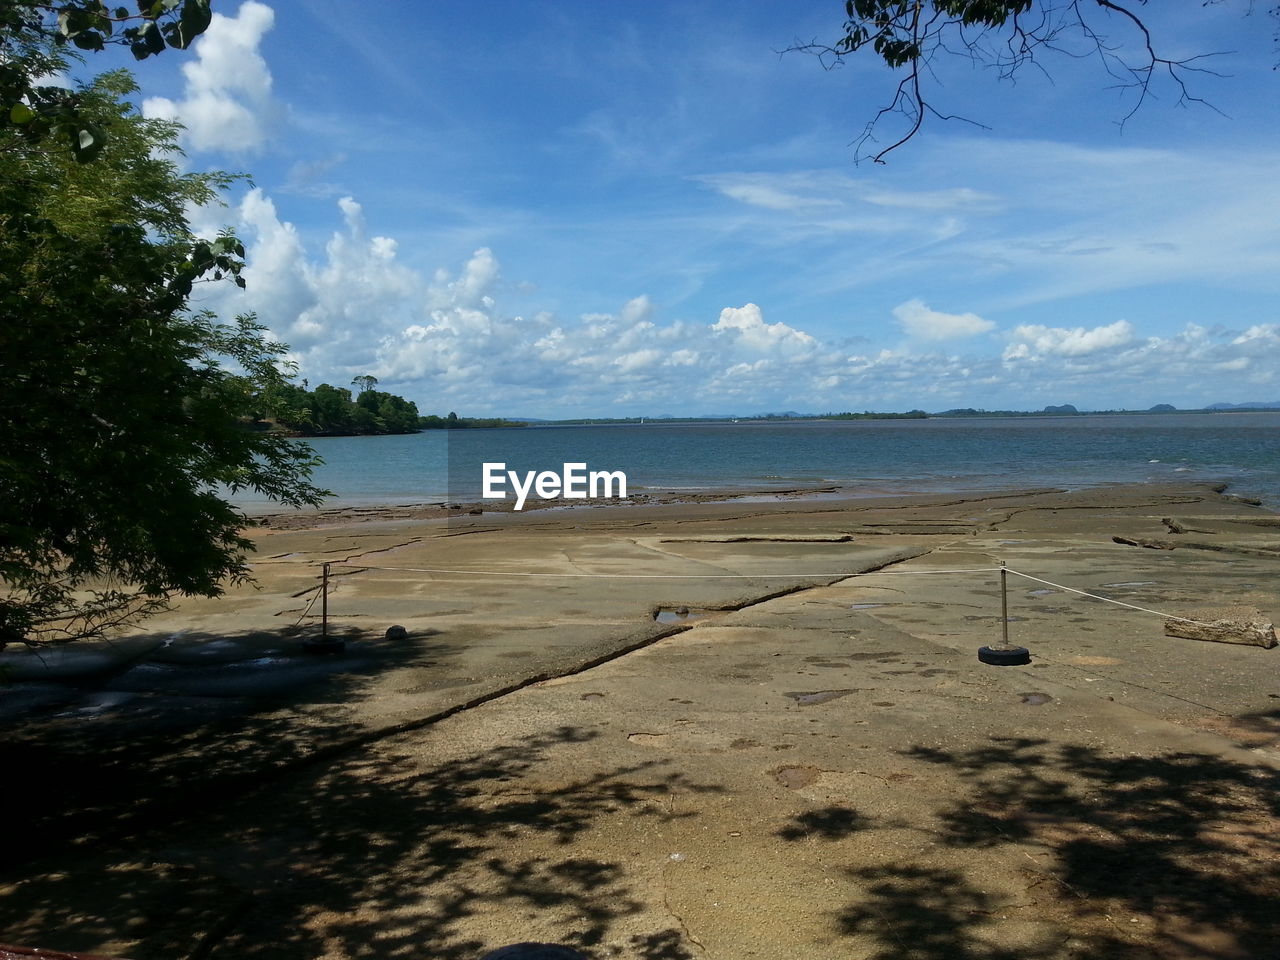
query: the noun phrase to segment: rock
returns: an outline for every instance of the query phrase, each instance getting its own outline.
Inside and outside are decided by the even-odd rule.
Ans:
[[[407,629],[401,625],[394,625],[387,628],[385,635],[385,639],[391,641],[395,641],[407,639],[408,635]]]
[[[1169,636],[1197,640],[1255,645],[1270,649],[1278,644],[1273,622],[1256,608],[1243,606],[1198,609],[1187,613],[1187,620],[1167,619],[1163,631]]]

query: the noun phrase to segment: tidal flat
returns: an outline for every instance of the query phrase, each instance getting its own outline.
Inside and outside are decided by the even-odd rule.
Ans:
[[[128,957],[475,958],[502,944],[528,940],[571,943],[595,958],[1139,958],[1264,957],[1279,954],[1280,650],[1165,637],[1161,615],[1229,604],[1280,613],[1276,515],[1205,484],[993,491],[883,498],[750,498],[500,513],[413,507],[355,510],[255,528],[257,583],[215,600],[189,600],[109,643],[0,654],[5,810],[12,828],[0,874],[0,942]],[[1032,663],[999,668],[978,662],[978,648],[1000,643],[1004,626]],[[307,653],[327,605],[327,636],[343,642],[340,653]],[[1006,564],[1008,623],[1002,623],[999,566]],[[317,591],[329,563],[328,599]]]

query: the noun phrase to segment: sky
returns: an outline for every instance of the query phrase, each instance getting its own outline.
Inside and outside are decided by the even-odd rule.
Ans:
[[[248,246],[245,292],[223,284],[197,303],[228,317],[251,310],[286,344],[310,386],[370,374],[427,412],[543,418],[1025,408],[1071,403],[1083,410],[1280,400],[1280,146],[1276,22],[1244,0],[1142,7],[1157,47],[1175,57],[1214,53],[1187,82],[1209,105],[1179,104],[1176,88],[1160,79],[1133,117],[1134,98],[1091,58],[1049,57],[1009,82],[960,57],[936,62],[934,103],[976,122],[928,120],[918,137],[877,164],[858,160],[857,134],[891,95],[896,76],[870,58],[831,69],[788,45],[839,38],[844,0],[638,3],[404,0],[214,0],[215,21],[190,51],[172,51],[135,65],[144,113],[182,120],[187,169],[245,171],[253,180],[229,191],[225,206],[191,212],[201,231],[233,226]],[[1107,15],[1097,22],[1123,51],[1134,50],[1134,31]]]

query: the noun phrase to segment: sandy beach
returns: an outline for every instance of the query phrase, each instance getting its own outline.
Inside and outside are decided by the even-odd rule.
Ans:
[[[1280,649],[1165,637],[1163,615],[1237,604],[1280,615],[1280,516],[1207,486],[1148,486],[854,499],[784,496],[497,513],[410,506],[275,518],[256,531],[255,585],[214,600],[189,600],[112,642],[0,654],[8,838],[0,874],[0,942],[129,958],[473,958],[525,939],[572,944],[594,958],[745,958],[1249,960],[1280,956]],[[977,649],[1001,641],[999,564],[1007,564],[1010,640],[1031,650],[1029,666],[980,664]],[[330,656],[304,651],[321,630],[321,563],[329,562],[328,632],[346,646]]]

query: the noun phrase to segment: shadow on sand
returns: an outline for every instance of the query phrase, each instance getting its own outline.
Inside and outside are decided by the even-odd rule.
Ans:
[[[591,952],[611,936],[628,944],[624,956],[641,960],[693,960],[680,929],[641,922],[618,928],[646,908],[630,879],[635,865],[575,855],[573,843],[607,817],[678,818],[669,801],[672,794],[714,790],[666,770],[663,760],[640,763],[533,790],[522,781],[552,756],[589,743],[597,734],[590,730],[560,726],[466,755],[425,773],[415,766],[413,737],[399,738],[292,779],[288,790],[255,795],[182,826],[146,837],[146,854],[121,848],[85,854],[74,867],[35,863],[30,874],[0,898],[0,927],[11,940],[46,943],[59,930],[59,949],[100,947],[127,932],[129,955],[137,960],[221,957],[308,960],[332,951],[349,957],[473,960],[498,944],[476,940],[474,919],[483,914],[534,921],[554,917],[563,941]]]
[[[371,679],[385,671],[447,658],[453,651],[427,633],[397,644],[365,639],[354,629],[334,633],[348,642],[339,655],[308,655],[302,634],[257,632],[234,635],[183,634],[181,648],[168,649],[143,637],[130,639],[151,653],[94,672],[36,682],[13,682],[0,687],[0,699],[42,696],[47,702],[7,716],[0,760],[5,780],[22,788],[0,790],[0,813],[11,826],[4,857],[8,868],[63,848],[125,836],[197,809],[211,807],[371,732],[351,720],[343,706],[364,696]]]
[[[1040,957],[1104,957],[1110,960],[1171,960],[1177,958],[1260,960],[1280,955],[1280,773],[1210,755],[1177,753],[1149,757],[1105,755],[1090,747],[1011,737],[992,739],[988,746],[960,753],[916,747],[909,756],[950,769],[973,789],[968,801],[941,810],[940,842],[958,850],[992,850],[1013,845],[1033,844],[1039,855],[1025,857],[1025,895],[1018,903],[986,892],[970,874],[913,863],[875,868],[847,865],[844,876],[857,890],[837,919],[848,936],[871,936],[879,946],[867,960],[1033,960]],[[1053,931],[1038,945],[1002,945],[997,928],[1003,916],[1042,921]],[[1256,722],[1276,725],[1280,711],[1255,717]]]

